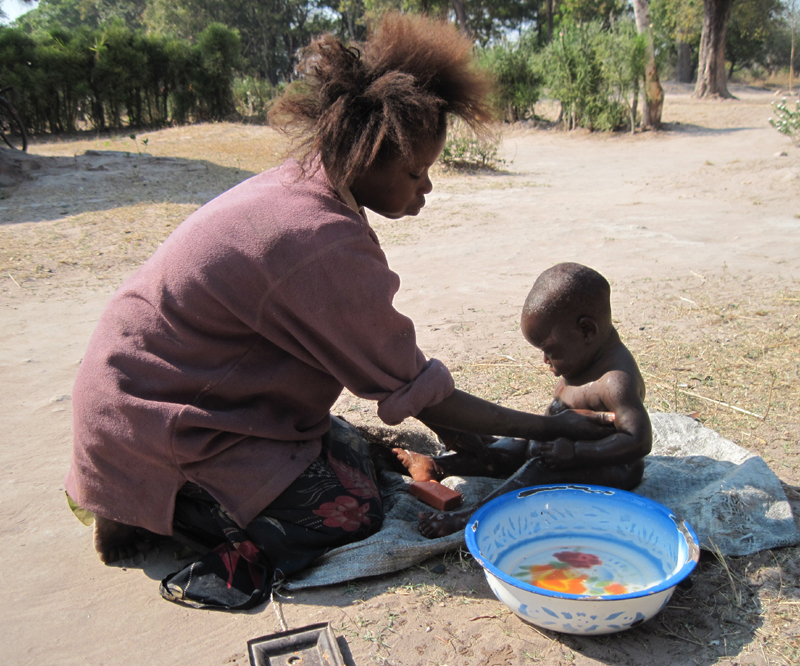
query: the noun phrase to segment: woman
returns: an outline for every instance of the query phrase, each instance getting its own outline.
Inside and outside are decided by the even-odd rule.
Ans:
[[[457,432],[548,439],[553,436],[597,437],[601,420],[570,413],[548,418],[505,409],[456,390],[450,372],[436,359],[426,359],[416,345],[413,323],[391,307],[400,279],[391,271],[363,209],[393,218],[419,214],[432,187],[428,172],[444,146],[447,115],[456,114],[477,128],[491,120],[488,78],[473,66],[470,43],[450,26],[418,17],[390,15],[366,43],[348,49],[332,36],[321,37],[306,50],[301,79],[276,104],[271,118],[301,139],[304,157],[254,177],[216,198],[187,219],[109,302],[91,339],[74,388],[74,450],[65,488],[75,504],[95,513],[95,546],[103,562],[113,562],[148,546],[146,531],[158,534],[187,533],[215,548],[208,556],[164,582],[161,593],[170,599],[205,607],[246,608],[259,602],[276,575],[291,575],[329,548],[363,538],[379,527],[383,512],[365,442],[345,423],[331,418],[329,410],[344,388],[378,403],[378,416],[389,425],[413,415],[453,440]]]

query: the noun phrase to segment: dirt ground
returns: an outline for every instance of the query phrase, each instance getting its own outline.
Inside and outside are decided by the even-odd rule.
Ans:
[[[95,136],[35,143],[14,169],[0,165],[0,430],[0,585],[6,598],[0,609],[0,664],[147,664],[246,665],[248,639],[319,622],[330,622],[348,664],[443,665],[782,665],[800,664],[800,548],[777,549],[741,559],[704,554],[690,589],[678,590],[667,608],[646,624],[621,634],[588,639],[538,630],[517,619],[492,594],[479,567],[465,552],[455,552],[396,574],[292,594],[251,612],[236,614],[194,610],[167,603],[158,594],[158,581],[171,570],[165,551],[109,567],[96,560],[89,530],[68,513],[62,483],[71,451],[71,383],[99,313],[112,292],[187,214],[233,184],[278,162],[282,142],[269,128],[220,124],[168,129],[137,136]],[[501,170],[480,173],[438,172],[428,206],[418,218],[391,222],[372,216],[393,269],[403,280],[395,305],[415,321],[420,348],[449,365],[459,387],[506,405],[538,412],[546,405],[554,382],[518,331],[519,309],[537,273],[560,260],[580,261],[601,271],[612,282],[615,322],[645,372],[650,410],[686,412],[764,458],[782,481],[797,516],[800,509],[800,149],[768,125],[774,92],[734,87],[737,101],[692,101],[687,88],[668,86],[663,132],[628,135],[567,134],[522,124],[504,132]],[[374,407],[345,394],[335,409],[354,421],[374,422]]]

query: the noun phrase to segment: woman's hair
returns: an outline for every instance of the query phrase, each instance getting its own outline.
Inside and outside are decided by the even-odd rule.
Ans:
[[[544,271],[536,280],[524,304],[523,317],[532,316],[549,320],[554,317],[577,318],[581,316],[592,316],[602,324],[611,322],[610,286],[607,280],[598,272],[586,266],[575,263],[560,263]]]
[[[450,24],[420,16],[389,13],[365,42],[346,46],[333,35],[323,35],[305,49],[298,70],[301,78],[291,84],[270,111],[270,122],[296,136],[302,161],[307,165],[319,154],[334,185],[349,187],[357,175],[379,160],[399,156],[410,160],[418,147],[438,137],[445,130],[447,114],[459,116],[476,130],[484,128],[494,117],[488,97],[492,84],[490,75],[475,66],[471,41]]]

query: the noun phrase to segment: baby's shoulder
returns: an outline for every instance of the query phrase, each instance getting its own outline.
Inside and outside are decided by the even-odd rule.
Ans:
[[[633,400],[644,400],[645,392],[645,384],[637,365],[633,363],[618,367],[611,367],[602,374],[598,381],[592,382],[588,389],[603,399],[608,402],[617,402],[621,400],[629,402]]]

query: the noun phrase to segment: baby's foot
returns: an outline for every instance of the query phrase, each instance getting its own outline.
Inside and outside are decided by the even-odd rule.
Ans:
[[[94,527],[94,546],[101,560],[107,564],[132,557],[139,553],[153,548],[150,540],[142,534],[143,530],[138,528],[96,515],[95,514]]]
[[[449,535],[464,529],[469,521],[472,511],[454,511],[450,512],[424,513],[420,512],[418,515],[418,527],[421,534],[428,538],[436,538]]]
[[[446,475],[430,456],[399,448],[394,448],[392,451],[407,470],[409,474],[414,481],[439,481]]]

